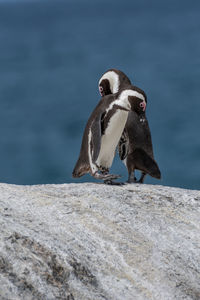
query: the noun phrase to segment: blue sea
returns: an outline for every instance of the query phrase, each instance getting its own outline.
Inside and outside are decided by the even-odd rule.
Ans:
[[[124,1],[114,0],[43,0],[39,1],[1,0],[0,5],[0,181],[15,184],[38,184],[94,181],[90,174],[78,179],[73,179],[71,174],[79,154],[83,130],[90,114],[100,99],[98,91],[98,80],[107,69],[116,68],[124,71],[134,84],[145,91],[148,98],[147,115],[152,135],[155,158],[162,172],[162,180],[157,180],[148,176],[145,182],[200,190],[200,19],[200,1],[176,0],[161,1],[157,0],[128,0]],[[127,172],[117,154],[110,172],[121,174],[123,181],[127,180]]]

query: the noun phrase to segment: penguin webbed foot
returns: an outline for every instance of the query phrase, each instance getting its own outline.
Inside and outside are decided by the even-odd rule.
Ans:
[[[136,181],[136,183],[143,184],[144,183],[144,179],[146,175],[146,173],[142,172],[140,179]]]
[[[127,181],[127,183],[137,183],[137,178],[136,177],[132,178],[129,177]]]
[[[130,172],[128,178],[127,183],[136,183],[137,182],[137,178],[135,177],[134,172]]]
[[[104,184],[111,185],[115,185],[120,186],[125,184],[122,182],[115,182],[111,180],[104,180]]]
[[[135,183],[139,184],[143,184],[144,182],[140,180],[136,180]]]
[[[133,175],[135,174],[130,173],[128,178],[127,183],[136,183],[143,184],[144,183],[144,179],[146,175],[146,173],[142,172],[140,179],[138,181],[137,178]]]
[[[105,181],[103,182],[107,181],[111,181],[115,179],[117,179],[121,177],[120,175],[112,174],[107,173],[109,174],[101,174],[97,172],[96,171],[93,175],[93,177],[97,179],[101,179]]]

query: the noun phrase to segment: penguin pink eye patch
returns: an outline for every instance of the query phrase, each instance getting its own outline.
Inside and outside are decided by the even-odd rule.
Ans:
[[[144,109],[142,110],[145,111],[146,107],[146,102],[144,101],[140,103],[140,107]]]
[[[101,86],[99,86],[99,91],[102,96],[103,91],[103,87]]]

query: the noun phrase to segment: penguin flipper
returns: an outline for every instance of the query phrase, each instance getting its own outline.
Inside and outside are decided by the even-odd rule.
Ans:
[[[99,116],[95,118],[91,125],[91,132],[92,150],[92,159],[94,163],[95,163],[98,157],[100,151],[101,145],[101,115],[99,115]]]

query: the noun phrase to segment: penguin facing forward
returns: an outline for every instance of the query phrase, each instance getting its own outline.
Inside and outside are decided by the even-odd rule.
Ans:
[[[146,175],[147,174],[158,179],[162,177],[158,165],[154,159],[152,142],[150,129],[148,123],[145,113],[141,116],[133,111],[129,111],[128,118],[125,127],[119,142],[118,147],[120,159],[124,162],[128,170],[128,182],[131,183],[136,182],[143,183]],[[116,93],[122,88],[127,88],[127,89],[131,86],[131,82],[129,79],[122,71],[114,69],[110,69],[103,74],[99,81],[99,91],[102,96],[111,94]],[[139,181],[138,182],[134,174],[135,169],[142,171]]]
[[[72,174],[74,178],[80,177],[87,173],[88,173],[97,179],[102,179],[106,183],[113,184],[112,180],[120,177],[119,175],[109,174],[109,168],[111,167],[115,153],[116,148],[118,144],[127,120],[129,111],[134,111],[138,116],[143,115],[146,107],[146,96],[144,92],[138,88],[129,86],[131,87],[122,89],[118,93],[112,94],[102,97],[102,98],[92,113],[86,125],[83,136],[80,153],[79,157]]]

